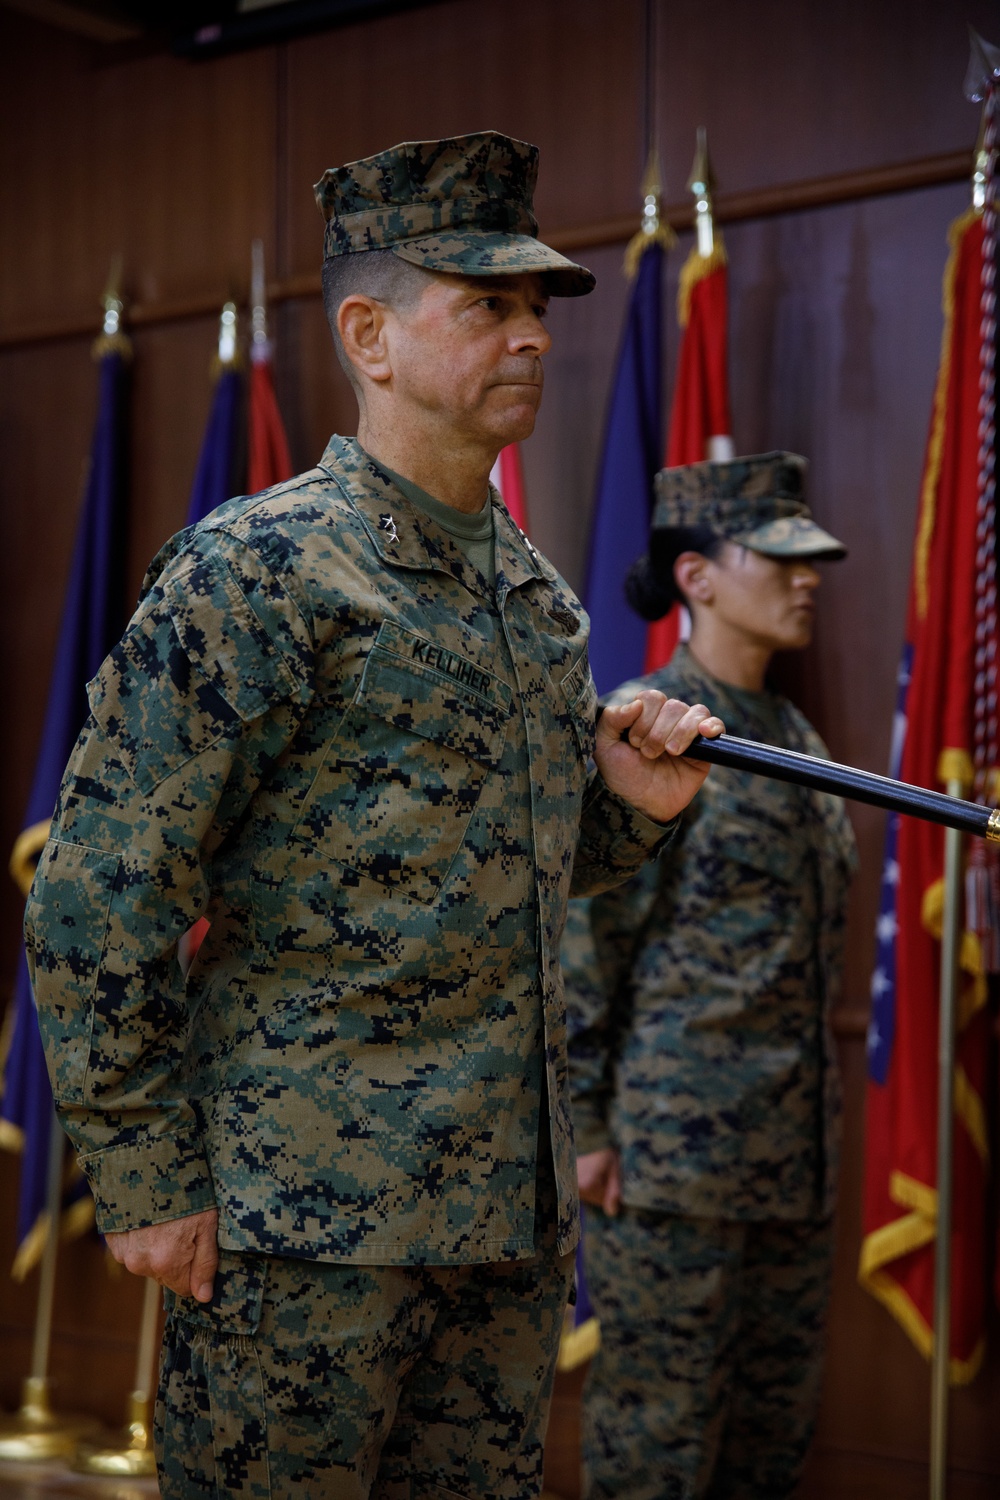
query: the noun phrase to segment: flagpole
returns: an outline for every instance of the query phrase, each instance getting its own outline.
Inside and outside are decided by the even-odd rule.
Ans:
[[[962,926],[963,834],[950,827],[945,834],[944,901],[940,978],[938,1117],[937,1142],[937,1199],[934,1274],[934,1310],[931,1397],[930,1462],[930,1500],[945,1500],[947,1489],[947,1452],[949,1397],[951,1300],[951,1239],[953,1174],[955,1023],[959,967],[959,949]],[[964,789],[961,780],[953,779],[948,782],[948,794],[958,798]]]
[[[41,1262],[30,1371],[23,1384],[21,1406],[15,1415],[0,1421],[0,1460],[15,1462],[38,1462],[71,1455],[83,1435],[98,1425],[95,1420],[81,1415],[61,1416],[52,1413],[49,1398],[50,1385],[48,1373],[62,1194],[62,1176],[66,1139],[53,1110],[50,1132],[46,1188],[46,1232]]]
[[[151,1438],[151,1418],[152,1395],[155,1383],[157,1337],[161,1299],[160,1287],[154,1280],[146,1278],[133,1389],[129,1398],[126,1428],[119,1443],[103,1446],[87,1443],[79,1446],[72,1466],[77,1472],[113,1476],[137,1477],[155,1474],[156,1467]]]
[[[45,1233],[42,1249],[30,1372],[24,1383],[22,1404],[17,1415],[0,1420],[0,1459],[11,1461],[38,1461],[71,1455],[82,1437],[100,1425],[93,1418],[80,1415],[54,1415],[50,1409],[48,1372],[63,1193],[63,1171],[66,1141],[53,1104],[50,1117],[44,1203]],[[101,362],[109,355],[127,359],[130,355],[128,340],[122,330],[121,256],[114,256],[102,302],[104,313],[102,331],[92,348],[93,357]],[[43,821],[33,821],[16,845],[11,860],[11,871],[26,897],[35,862],[48,833],[48,814]],[[83,528],[95,496],[88,478],[85,495]],[[99,449],[100,409],[91,458],[91,476]],[[100,653],[89,665],[92,673],[112,641],[100,641]],[[73,741],[70,737],[62,754],[63,761]],[[53,804],[58,781],[49,788]],[[48,714],[43,739],[51,730]],[[96,623],[90,611],[90,629]]]

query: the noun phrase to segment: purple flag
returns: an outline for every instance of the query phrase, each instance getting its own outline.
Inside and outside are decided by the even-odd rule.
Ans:
[[[647,549],[653,498],[653,479],[662,462],[662,247],[654,240],[641,257],[631,294],[609,407],[595,503],[584,599],[591,620],[590,663],[598,690],[602,695],[644,671],[647,625],[627,604],[623,585],[631,564]]]
[[[25,890],[47,834],[66,763],[88,712],[86,685],[120,635],[125,622],[125,532],[127,499],[126,408],[128,368],[120,348],[100,356],[99,401],[84,503],[77,533],[51,678],[41,743],[21,836],[16,843],[12,864]],[[39,1257],[44,1239],[47,1173],[54,1109],[23,948],[19,956],[0,1097],[0,1144],[20,1150],[21,1160],[15,1276],[24,1276]],[[85,1213],[77,1216],[83,1224],[92,1220],[89,1202]],[[72,1196],[78,1199],[84,1192],[82,1185]]]

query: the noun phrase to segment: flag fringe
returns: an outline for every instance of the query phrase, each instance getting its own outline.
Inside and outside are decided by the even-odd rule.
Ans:
[[[887,1268],[891,1263],[932,1243],[936,1236],[937,1195],[935,1190],[895,1170],[890,1178],[890,1197],[910,1212],[870,1233],[862,1241],[857,1278],[860,1285],[887,1309],[923,1357],[928,1361],[932,1358],[934,1342],[933,1330],[907,1292]],[[985,1340],[981,1337],[967,1360],[949,1359],[949,1383],[958,1386],[970,1383],[981,1368],[985,1351]]]
[[[4,1010],[3,1020],[0,1026],[0,1101],[3,1097],[7,1064],[13,1041],[15,1022],[15,1005],[12,998]],[[0,1117],[0,1148],[19,1154],[24,1148],[24,1131],[19,1125],[4,1117]]]
[[[954,1112],[963,1124],[983,1164],[988,1166],[990,1159],[989,1136],[984,1103],[961,1066],[956,1066],[954,1078]]]
[[[133,348],[131,340],[127,335],[120,331],[112,334],[101,333],[91,346],[92,357],[98,361],[111,354],[117,354],[125,361],[131,361],[133,354]]]
[[[600,1327],[596,1317],[592,1316],[578,1326],[564,1328],[561,1336],[556,1368],[561,1374],[570,1371],[589,1361],[600,1347]]]
[[[975,932],[965,930],[961,937],[959,960],[960,968],[970,981],[962,989],[958,1004],[957,1029],[963,1031],[987,1002],[987,982],[983,964],[982,947],[979,937]],[[944,879],[935,880],[925,891],[921,905],[921,922],[928,934],[937,941],[942,939],[944,911]]]
[[[62,1209],[60,1221],[60,1239],[67,1240],[77,1238],[91,1230],[96,1225],[96,1207],[94,1199],[89,1193],[79,1198]]]
[[[623,263],[623,267],[626,278],[631,281],[637,276],[643,254],[654,245],[660,245],[665,252],[676,246],[677,237],[670,225],[661,221],[653,231],[639,229],[626,246]]]
[[[39,1214],[34,1224],[18,1246],[11,1269],[11,1279],[22,1283],[41,1260],[49,1230],[50,1215],[47,1208]],[[79,1238],[93,1228],[96,1222],[96,1209],[94,1200],[89,1193],[63,1206],[59,1216],[59,1240],[66,1241]],[[82,1175],[79,1167],[72,1165],[65,1176],[69,1182]]]
[[[721,233],[715,231],[713,248],[709,256],[701,255],[696,246],[692,248],[681,269],[677,297],[677,315],[678,323],[681,328],[686,328],[689,322],[691,298],[695,286],[709,275],[725,267],[729,263]]]
[[[11,1269],[11,1278],[18,1282],[23,1282],[31,1271],[41,1259],[49,1232],[50,1214],[46,1209],[38,1217],[19,1245]]]
[[[975,772],[971,754],[967,750],[956,747],[946,747],[940,752],[937,768],[938,780],[946,784],[950,781],[960,781],[964,789],[968,790],[972,788],[975,778]]]
[[[882,1304],[899,1325],[921,1355],[929,1362],[933,1355],[934,1340],[933,1331],[906,1292],[888,1271],[879,1269],[863,1275],[859,1270],[859,1282],[866,1291]],[[985,1353],[985,1340],[980,1337],[969,1359],[963,1360],[952,1357],[949,1361],[949,1384],[956,1387],[970,1384],[981,1368]]]
[[[942,294],[943,325],[939,366],[933,401],[933,412],[925,472],[921,489],[914,561],[914,597],[917,616],[922,620],[926,615],[929,599],[929,559],[936,515],[936,500],[943,450],[947,402],[951,370],[951,350],[954,319],[954,294],[960,243],[966,231],[980,216],[977,210],[970,207],[951,224],[948,233],[950,249],[943,277]]]
[[[24,828],[15,841],[9,860],[9,872],[24,896],[27,897],[33,879],[36,861],[49,835],[52,819],[46,819]]]

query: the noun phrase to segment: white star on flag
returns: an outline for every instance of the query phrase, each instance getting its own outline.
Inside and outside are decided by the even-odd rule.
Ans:
[[[881,1035],[877,1024],[873,1021],[869,1026],[866,1039],[866,1052],[870,1056],[878,1049],[881,1044]]]
[[[879,967],[874,970],[872,977],[870,989],[872,999],[876,1001],[889,989],[891,988],[889,980],[883,968]]]
[[[898,926],[894,912],[884,912],[879,916],[876,926],[877,939],[879,943],[890,943],[898,933]]]

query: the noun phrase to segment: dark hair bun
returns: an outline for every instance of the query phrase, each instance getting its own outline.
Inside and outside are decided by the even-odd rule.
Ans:
[[[631,567],[625,581],[625,592],[628,603],[639,616],[648,621],[654,621],[664,617],[679,598],[671,572],[657,569],[649,556],[644,554]]]

